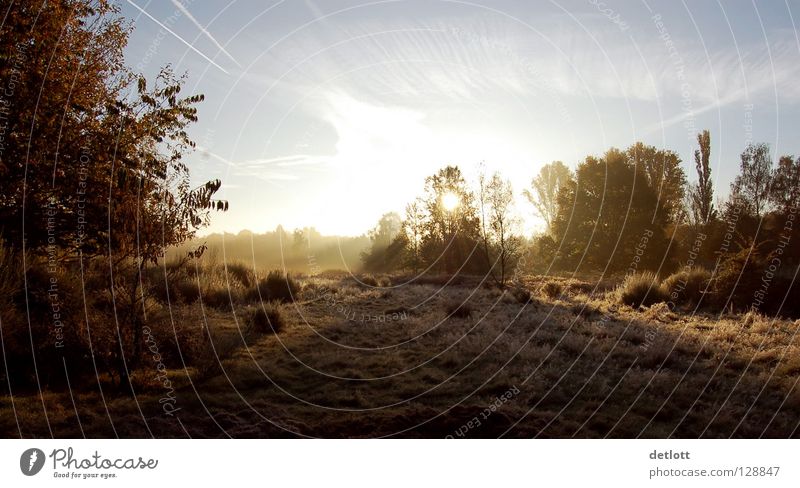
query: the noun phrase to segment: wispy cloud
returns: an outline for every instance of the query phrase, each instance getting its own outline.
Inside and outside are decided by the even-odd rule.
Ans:
[[[142,8],[130,0],[125,1],[135,8],[162,28],[184,44],[190,49],[199,55],[211,64],[226,74],[230,74],[223,68],[196,48],[190,43],[177,34],[168,27],[147,12]]]
[[[210,33],[205,26],[202,25],[179,0],[171,0],[174,5],[209,39],[226,57],[239,67],[242,66]]]
[[[297,164],[311,164],[315,157],[307,156],[293,156],[285,158],[259,159],[255,159],[236,162],[230,160],[201,146],[196,147],[206,157],[211,158],[228,166],[232,175],[254,178],[267,182],[284,181],[294,181],[300,179],[297,174],[276,171],[268,168],[270,165],[282,167],[285,167]],[[314,164],[318,164],[321,160],[314,161]]]

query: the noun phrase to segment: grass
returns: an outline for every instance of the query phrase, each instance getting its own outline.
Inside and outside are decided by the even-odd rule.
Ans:
[[[627,276],[620,286],[618,290],[619,301],[623,304],[636,308],[643,306],[650,306],[654,304],[666,301],[668,297],[655,274],[651,272],[644,272]]]
[[[167,374],[180,410],[180,422],[164,413],[160,401],[167,393],[154,365],[148,364],[136,373],[137,404],[107,388],[111,379],[101,375],[105,403],[94,381],[72,390],[46,389],[40,398],[36,389],[15,391],[14,400],[0,396],[0,429],[5,436],[50,437],[44,407],[55,437],[150,437],[297,437],[361,437],[365,436],[446,437],[508,392],[511,398],[467,435],[473,437],[710,437],[798,437],[800,395],[794,385],[800,370],[800,339],[795,321],[775,319],[756,313],[722,315],[671,310],[664,302],[642,309],[618,306],[621,288],[588,294],[580,283],[558,299],[538,298],[534,304],[500,298],[511,294],[468,284],[446,287],[430,282],[401,286],[385,297],[382,290],[353,286],[348,276],[303,278],[303,289],[292,303],[263,302],[274,316],[264,315],[260,303],[238,303],[228,310],[182,304],[172,310],[179,335],[177,344],[171,343],[172,324],[168,319],[154,332],[168,365]],[[247,334],[255,322],[279,324],[279,334]],[[337,290],[327,299],[317,299],[314,289]],[[365,322],[362,317],[386,316],[391,310],[395,319]],[[636,280],[650,287],[658,281],[651,276]],[[537,289],[533,276],[524,287]],[[153,320],[168,315],[166,307]],[[445,319],[458,313],[463,319]]]

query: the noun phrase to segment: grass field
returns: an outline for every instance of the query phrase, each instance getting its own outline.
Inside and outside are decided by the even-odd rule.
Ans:
[[[86,389],[29,390],[0,398],[2,436],[43,437],[377,437],[648,437],[797,437],[800,420],[800,354],[797,332],[800,321],[775,320],[754,314],[723,315],[671,309],[662,303],[636,309],[619,304],[613,288],[566,280],[545,288],[548,279],[528,278],[523,289],[501,291],[477,280],[406,282],[395,276],[378,287],[356,283],[351,277],[301,278],[301,290],[293,303],[271,304],[271,324],[279,317],[283,327],[275,334],[257,330],[251,323],[259,303],[211,308],[196,303],[176,305],[169,310],[175,323],[201,336],[211,331],[212,354],[185,368],[165,367],[152,357],[134,376],[135,398],[118,394],[104,375]],[[166,332],[159,328],[150,341],[156,351]]]

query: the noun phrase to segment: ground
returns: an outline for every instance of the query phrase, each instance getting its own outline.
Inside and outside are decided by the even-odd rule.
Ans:
[[[169,370],[172,392],[159,380],[157,363],[136,375],[136,397],[120,395],[101,379],[103,391],[51,390],[1,398],[0,428],[5,436],[40,437],[468,437],[623,438],[768,437],[797,437],[800,420],[798,321],[774,320],[754,314],[724,315],[669,309],[664,303],[636,310],[617,304],[612,291],[577,282],[565,282],[562,295],[550,299],[538,291],[536,279],[527,280],[525,286],[532,294],[504,291],[477,281],[406,283],[396,277],[388,287],[372,288],[344,278],[306,279],[298,301],[281,306],[285,327],[278,335],[247,331],[244,311],[205,310],[191,316],[199,332],[205,324],[215,332],[221,366]]]

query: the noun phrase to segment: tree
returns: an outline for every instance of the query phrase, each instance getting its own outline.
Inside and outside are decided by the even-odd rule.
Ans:
[[[377,225],[369,231],[369,235],[371,242],[370,250],[362,253],[362,261],[366,270],[371,271],[389,271],[395,267],[400,263],[395,262],[400,256],[391,255],[387,252],[392,244],[400,233],[402,229],[402,221],[400,215],[395,212],[384,213]]]
[[[742,210],[759,220],[769,208],[769,195],[772,179],[772,162],[767,144],[760,143],[758,144],[749,144],[741,156],[740,173],[733,182],[731,192],[731,202],[742,206]]]
[[[638,141],[625,152],[629,163],[638,171],[643,173],[647,184],[657,196],[659,201],[658,209],[666,213],[667,222],[676,222],[680,220],[682,213],[686,181],[686,177],[681,165],[681,161],[677,154],[668,150],[660,150],[653,146],[648,146]]]
[[[800,157],[793,160],[793,156],[782,156],[773,175],[770,197],[772,203],[777,210],[787,216],[800,202]]]
[[[120,317],[118,364],[122,387],[129,386],[127,373],[141,357],[145,293],[142,287],[142,270],[147,263],[156,263],[168,248],[193,238],[198,230],[208,224],[211,210],[227,210],[227,202],[213,199],[222,184],[218,179],[192,187],[184,156],[195,147],[186,130],[197,118],[196,105],[204,99],[202,95],[179,96],[185,80],[174,76],[169,68],[162,69],[150,89],[145,79],[124,67],[124,50],[130,30],[119,15],[119,7],[106,0],[60,0],[45,2],[26,0],[10,3],[0,33],[0,81],[4,84],[1,110],[2,146],[0,153],[0,229],[9,245],[65,263],[85,259],[106,259],[109,271],[107,289],[114,291],[114,305]]]
[[[559,194],[557,215],[553,225],[555,241],[560,243],[560,249],[556,258],[559,264],[574,269],[578,267],[614,271],[623,271],[635,262],[637,269],[657,269],[667,253],[668,244],[664,231],[668,223],[668,213],[662,208],[663,202],[648,184],[645,175],[633,167],[625,154],[612,148],[601,158],[589,157],[576,168],[576,179],[568,184]]]
[[[524,195],[534,207],[536,215],[543,219],[549,231],[557,211],[557,197],[560,190],[566,183],[572,179],[571,171],[560,161],[555,161],[542,167],[539,173],[531,182],[531,188],[523,191]]]
[[[705,130],[697,135],[698,144],[700,148],[694,152],[695,165],[698,179],[697,183],[692,186],[689,194],[690,202],[690,209],[692,220],[697,224],[705,226],[716,219],[716,210],[713,203],[713,183],[711,179],[710,156],[710,136],[709,131]]]
[[[513,209],[514,198],[511,183],[503,179],[497,171],[487,182],[483,173],[479,178],[479,202],[481,213],[481,236],[489,273],[499,286],[505,287],[509,270],[518,257],[521,246],[521,240],[515,231],[519,224],[519,219],[514,216]]]
[[[424,233],[422,243],[422,252],[428,265],[434,265],[444,272],[454,272],[469,264],[477,243],[479,221],[475,207],[474,196],[469,190],[460,169],[456,166],[447,166],[425,179],[425,195],[423,199],[426,213]]]
[[[406,264],[416,273],[422,264],[422,257],[421,250],[423,235],[425,227],[425,216],[423,206],[423,202],[419,199],[416,199],[405,207],[405,219],[402,226],[402,232],[407,243],[408,257]]]

